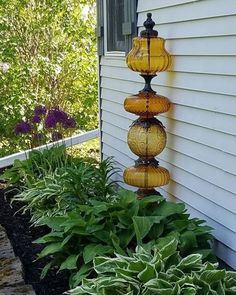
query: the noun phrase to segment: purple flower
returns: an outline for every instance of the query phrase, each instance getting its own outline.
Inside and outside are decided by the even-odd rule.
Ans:
[[[34,115],[36,116],[40,116],[46,114],[46,110],[47,111],[45,106],[41,105],[39,105],[35,107],[34,111]]]
[[[59,109],[59,107],[54,107],[56,108],[53,108],[49,111],[51,115],[52,113],[53,115],[54,116],[56,121],[58,122],[56,123],[64,123],[68,118],[68,114],[65,112]]]
[[[31,122],[34,123],[40,123],[41,119],[39,115],[34,115],[32,118]]]
[[[53,141],[57,141],[63,138],[62,134],[60,132],[56,131],[55,131],[53,132],[52,133],[52,139]]]
[[[57,123],[57,121],[53,113],[50,113],[46,116],[45,121],[45,127],[48,128],[55,128]]]
[[[69,117],[68,116],[67,121],[66,119],[63,123],[63,127],[67,129],[68,128],[75,128],[76,127],[76,123],[74,119],[75,118]]]
[[[31,125],[27,122],[23,121],[19,123],[18,123],[15,128],[15,130],[14,130],[16,134],[26,134],[30,132],[32,128],[31,129]]]

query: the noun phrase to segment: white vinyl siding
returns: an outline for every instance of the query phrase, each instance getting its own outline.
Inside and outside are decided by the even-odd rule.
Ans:
[[[152,84],[157,93],[168,97],[172,103],[171,111],[158,117],[166,127],[167,137],[167,145],[163,152],[157,157],[161,165],[169,169],[171,176],[170,184],[158,190],[165,196],[175,201],[184,201],[191,215],[207,220],[208,224],[214,228],[213,232],[217,240],[215,245],[215,249],[218,256],[236,270],[236,119],[236,0],[231,0],[138,0],[138,26],[140,31],[147,12],[151,12],[160,36],[166,39],[166,48],[173,56],[173,63],[171,71],[158,74]],[[138,117],[126,112],[123,108],[123,102],[128,95],[138,93],[143,87],[143,80],[138,74],[128,69],[124,58],[102,57],[100,62],[102,151],[104,157],[114,156],[118,166],[123,170],[126,166],[132,165],[137,157],[129,150],[127,143],[127,132],[131,123]],[[116,177],[122,181],[122,172]]]

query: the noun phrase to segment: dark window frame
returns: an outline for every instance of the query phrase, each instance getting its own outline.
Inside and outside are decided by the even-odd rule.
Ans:
[[[133,37],[137,36],[137,0],[97,0],[97,26],[98,48],[98,55],[124,56],[128,53],[132,46],[132,41]],[[108,23],[108,18],[106,14],[109,12],[107,8],[107,3],[114,1],[122,1],[124,4],[124,15],[122,19],[122,23],[119,25],[118,33],[123,35],[123,38],[120,37],[122,36],[114,37],[114,30],[113,33],[113,40],[109,40],[109,30],[111,31],[112,27],[108,29],[107,27]],[[113,46],[119,39],[122,41],[116,48]],[[114,20],[109,22],[111,27],[113,23],[114,25]],[[114,5],[112,10],[110,8],[110,15],[114,9]],[[116,50],[110,50],[114,48]],[[112,37],[112,32],[110,35]],[[108,43],[110,42],[111,46]]]
[[[125,52],[126,48],[125,40],[125,36],[122,31],[122,26],[125,20],[125,0],[105,0],[106,2],[106,7],[105,11],[106,17],[106,51],[109,52]]]

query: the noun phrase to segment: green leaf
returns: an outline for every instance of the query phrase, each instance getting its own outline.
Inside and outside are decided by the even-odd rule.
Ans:
[[[47,246],[40,252],[39,257],[40,258],[44,257],[48,255],[53,254],[62,250],[62,246],[60,242],[56,242],[58,243],[52,243]]]
[[[112,243],[114,247],[116,252],[121,255],[126,255],[125,251],[121,248],[120,243],[120,241],[117,235],[112,232],[110,232],[110,237],[112,241]]]
[[[122,207],[127,208],[128,205],[133,202],[137,202],[137,198],[134,192],[123,189],[120,189],[118,193],[118,194],[120,198],[120,203]]]
[[[128,248],[129,243],[131,242],[135,235],[135,233],[132,227],[130,230],[128,227],[124,230],[120,231],[119,236],[121,246],[124,250],[127,246]]]
[[[159,252],[164,260],[168,258],[174,254],[175,252],[176,254],[178,243],[178,239],[175,238],[171,236],[167,236],[167,237],[159,239],[157,245],[154,247],[159,250]]]
[[[195,232],[190,231],[186,231],[180,235],[180,246],[181,252],[185,254],[186,253],[190,253],[191,251],[191,249],[193,249],[197,247],[197,242],[196,237],[194,233]]]
[[[77,267],[77,263],[78,257],[81,255],[79,254],[77,255],[70,255],[61,265],[59,270],[70,269],[68,270],[76,269]]]
[[[157,207],[154,212],[155,215],[167,217],[176,214],[180,214],[184,212],[185,210],[185,205],[182,203],[175,203],[171,202],[163,201]]]
[[[112,247],[110,246],[105,246],[101,244],[90,244],[86,246],[83,251],[83,257],[85,264],[86,264],[92,261],[95,257],[99,255],[103,255],[109,253],[111,254],[114,251]]]
[[[183,258],[177,266],[177,268],[182,269],[180,270],[188,269],[192,269],[199,268],[199,264],[200,264],[202,260],[202,256],[199,254],[192,254],[188,256],[184,258]]]
[[[52,229],[56,231],[60,231],[61,230],[61,226],[67,219],[67,218],[63,216],[59,216],[57,217],[45,217],[40,219],[40,225],[46,225]]]
[[[151,280],[152,279],[154,279],[157,275],[155,269],[153,265],[147,263],[145,269],[138,274],[138,277],[141,281],[145,283]]]
[[[105,242],[103,243],[108,243],[110,240],[110,236],[109,232],[108,232],[105,230],[99,230],[101,231],[93,232],[92,235],[100,241]]]
[[[134,216],[133,219],[134,227],[137,239],[137,243],[140,244],[142,243],[142,239],[148,234],[151,228],[155,223],[159,223],[163,218],[162,216]]]
[[[51,262],[50,262],[46,264],[42,270],[41,275],[40,273],[40,278],[41,280],[44,279],[44,278],[47,274],[53,263]]]
[[[143,285],[146,286],[149,288],[157,288],[161,289],[168,288],[172,288],[172,285],[166,280],[164,280],[155,278],[153,279],[152,279],[148,281]]]
[[[196,250],[193,254],[197,253],[195,254],[201,254],[202,256],[202,260],[203,260],[212,255],[212,251],[213,253],[212,249],[198,249],[200,250]]]
[[[197,294],[197,290],[193,287],[187,287],[189,288],[185,288],[182,290],[182,294],[185,295],[196,295]]]
[[[140,209],[141,207],[142,209],[146,207],[147,205],[151,204],[155,203],[153,204],[158,204],[160,202],[164,200],[165,199],[161,196],[156,195],[152,196],[148,196],[144,198],[139,201],[140,205]]]
[[[70,281],[70,285],[72,288],[76,286],[80,283],[81,283],[82,280],[89,275],[90,272],[91,274],[92,268],[93,267],[89,264],[85,264],[83,265],[82,265],[78,272],[75,273],[75,274],[71,276]]]
[[[62,247],[64,247],[69,241],[73,236],[73,233],[70,234],[64,238],[62,242],[61,243]]]
[[[115,270],[117,267],[118,259],[114,258],[111,259],[110,257],[95,257],[94,260],[94,268],[97,274],[100,274],[108,272],[110,273],[115,272]]]
[[[128,270],[132,270],[133,272],[137,272],[139,273],[144,270],[145,266],[145,263],[141,261],[131,261],[128,266]]]
[[[226,275],[226,271],[224,270],[205,270],[205,272],[204,270],[200,276],[200,279],[204,281],[209,284],[212,284],[219,281],[224,279]]]
[[[55,242],[59,240],[63,237],[63,232],[52,232],[44,236],[37,239],[38,240],[33,241],[33,243],[38,243],[38,244],[42,243]]]

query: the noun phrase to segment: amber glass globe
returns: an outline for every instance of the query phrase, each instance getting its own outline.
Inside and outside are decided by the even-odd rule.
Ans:
[[[136,166],[126,168],[123,175],[125,183],[136,187],[148,189],[148,188],[152,188],[162,186],[168,184],[170,177],[168,170],[163,167],[157,166],[159,167],[157,167],[150,165],[139,165],[138,167],[134,167]]]
[[[130,69],[134,71],[139,72],[143,75],[154,75],[158,72],[161,72],[166,70],[170,67],[171,63],[171,57],[165,49],[165,41],[163,38],[159,37],[143,38],[145,37],[137,37],[133,39],[133,47],[127,56],[127,64]]]
[[[124,103],[124,107],[127,112],[133,113],[139,116],[147,118],[150,118],[159,114],[159,113],[163,113],[168,111],[170,107],[170,101],[166,97],[159,95],[156,94],[152,92],[140,92],[139,94],[133,95],[130,96],[125,99]]]
[[[164,129],[161,125],[154,124],[147,128],[146,128],[140,125],[133,125],[130,129],[128,133],[128,143],[129,147],[133,153],[139,156],[139,157],[152,158],[160,154],[166,145],[166,133]]]

